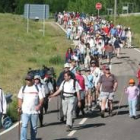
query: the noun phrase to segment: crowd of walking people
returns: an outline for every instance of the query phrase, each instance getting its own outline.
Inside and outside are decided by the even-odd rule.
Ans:
[[[44,112],[47,113],[48,105],[48,100],[56,96],[60,95],[61,104],[59,109],[60,115],[60,121],[66,122],[66,130],[70,132],[73,128],[74,119],[79,117],[81,115],[85,116],[86,113],[94,111],[95,107],[99,109],[100,115],[104,119],[106,110],[109,112],[109,116],[113,116],[113,106],[114,96],[118,86],[118,81],[115,75],[111,71],[110,65],[113,57],[120,58],[120,53],[122,48],[132,48],[132,35],[130,27],[125,27],[121,25],[114,25],[112,21],[108,21],[103,18],[94,16],[92,15],[90,16],[76,12],[65,12],[59,13],[55,15],[55,19],[66,31],[66,35],[67,39],[73,40],[75,44],[74,48],[68,48],[65,55],[65,62],[63,71],[60,74],[56,82],[56,88],[49,79],[51,75],[45,75],[43,78],[39,75],[32,75],[28,73],[25,79],[26,84],[20,88],[18,95],[18,113],[22,115],[21,122],[22,120],[21,133],[20,140],[27,140],[27,127],[30,120],[31,126],[31,140],[35,140],[36,138],[38,124],[37,121],[39,116],[40,123],[40,127],[44,126],[43,125],[43,116]],[[129,106],[129,117],[136,119],[137,117],[136,110],[137,100],[139,96],[140,78],[140,71],[139,69],[137,76],[139,80],[139,87],[136,86],[136,82],[132,79],[129,80],[129,87],[125,88],[125,92],[128,96]],[[0,107],[0,117],[1,119],[2,110]],[[106,64],[103,63],[106,61]]]

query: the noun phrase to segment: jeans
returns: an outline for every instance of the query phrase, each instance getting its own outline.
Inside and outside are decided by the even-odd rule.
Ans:
[[[83,65],[84,63],[84,58],[85,58],[84,54],[80,54],[80,61]]]
[[[21,132],[21,136],[20,140],[27,140],[27,129],[29,121],[30,121],[31,131],[31,140],[36,140],[37,129],[38,115],[39,114],[22,114],[22,123]]]
[[[130,117],[135,116],[136,116],[136,111],[137,99],[132,99],[130,100],[131,99],[128,100],[129,106],[129,113]]]

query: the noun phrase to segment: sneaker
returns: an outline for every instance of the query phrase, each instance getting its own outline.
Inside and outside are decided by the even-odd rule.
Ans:
[[[112,111],[111,113],[110,111],[109,116],[112,117],[113,115]]]
[[[104,111],[101,111],[101,117],[104,118]]]
[[[72,126],[68,125],[66,129],[67,132],[72,131]]]
[[[64,117],[61,117],[60,120],[62,122],[64,122]]]
[[[85,113],[83,109],[82,111],[82,115],[85,116]]]
[[[136,121],[137,117],[138,116],[133,116],[133,120],[134,118]]]

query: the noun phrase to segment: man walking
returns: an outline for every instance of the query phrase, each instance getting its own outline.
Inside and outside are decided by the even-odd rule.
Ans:
[[[40,127],[44,126],[43,125],[43,110],[45,103],[45,101],[48,102],[46,98],[49,98],[47,97],[49,93],[49,90],[46,85],[41,83],[41,77],[39,75],[35,75],[34,78],[35,85],[36,85],[39,91],[40,89],[43,95],[44,99],[43,105],[41,106],[39,115]]]
[[[2,115],[5,114],[6,114],[7,105],[6,101],[3,90],[0,88],[0,126],[1,128],[1,123]]]
[[[58,95],[62,92],[62,107],[64,116],[66,119],[67,131],[71,131],[72,129],[73,124],[72,117],[74,107],[75,103],[75,98],[76,100],[75,93],[77,96],[78,100],[78,104],[79,108],[81,106],[79,90],[81,89],[79,84],[78,83],[78,82],[71,78],[71,74],[70,71],[66,71],[68,72],[65,72],[64,76],[64,80],[61,84],[59,88],[54,94],[50,96],[51,97],[49,98],[54,97]]]
[[[31,140],[36,140],[37,129],[38,115],[40,111],[40,109],[43,103],[43,97],[44,99],[42,92],[37,87],[34,83],[34,77],[31,75],[27,75],[25,79],[26,83],[26,85],[21,87],[21,88],[18,94],[18,112],[20,113],[22,112],[22,119],[21,135],[20,140],[27,140],[27,127],[30,120],[31,126]]]
[[[56,83],[57,87],[58,90],[61,84],[65,78],[64,77],[65,72],[68,72],[69,71],[71,75],[71,78],[74,79],[75,77],[75,75],[70,71],[70,67],[69,63],[65,63],[64,65],[64,69],[60,74]],[[62,105],[61,98],[60,99],[60,110],[59,108],[60,116],[60,121],[64,122],[62,121],[64,121],[64,117],[62,109]],[[60,95],[60,97],[61,97],[61,96]]]
[[[109,111],[110,116],[114,115],[112,114],[113,106],[114,92],[116,91],[118,84],[116,77],[112,74],[111,75],[110,69],[107,65],[105,69],[105,74],[102,75],[99,80],[98,85],[98,92],[100,92],[101,108],[101,117],[105,118],[104,117],[105,109],[107,101],[108,99]],[[100,90],[101,88],[101,92]]]

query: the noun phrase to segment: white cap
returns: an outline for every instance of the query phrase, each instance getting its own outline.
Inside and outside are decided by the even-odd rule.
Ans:
[[[34,79],[40,79],[42,78],[38,75],[36,75],[35,74]]]
[[[69,63],[65,63],[64,66],[64,68],[70,68],[70,67]]]

